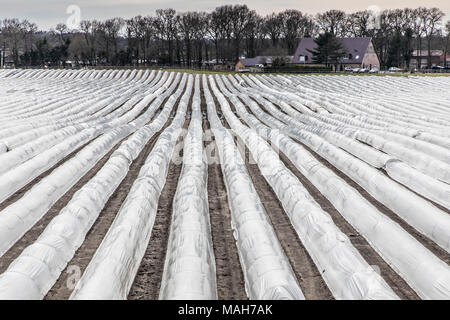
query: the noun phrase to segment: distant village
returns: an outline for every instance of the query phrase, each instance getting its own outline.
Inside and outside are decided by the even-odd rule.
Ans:
[[[331,71],[362,72],[376,72],[380,71],[380,61],[373,45],[371,38],[342,38],[341,40],[345,46],[346,52],[345,56],[339,59],[336,64],[331,66]],[[294,66],[324,67],[323,63],[314,62],[311,51],[315,49],[316,46],[312,38],[302,38],[294,56],[259,56],[252,58],[243,58],[239,59],[235,66],[235,71],[240,72],[263,72],[265,67],[273,67],[273,62],[280,58],[284,66]],[[429,55],[427,50],[414,50],[411,55],[411,59],[408,67],[416,71],[427,69],[428,63]],[[431,69],[440,70],[450,67],[450,53],[444,54],[444,50],[430,50],[431,62]],[[389,68],[392,71],[401,71],[402,69],[394,66]]]
[[[154,15],[134,17],[130,19],[114,18],[103,21],[83,20],[77,29],[70,29],[62,22],[49,31],[40,31],[35,24],[26,20],[8,19],[1,20],[0,39],[0,68],[32,67],[37,68],[72,68],[120,66],[182,68],[202,69],[218,71],[253,72],[338,72],[421,71],[427,70],[446,71],[450,65],[450,21],[444,22],[445,14],[438,8],[427,8],[386,10],[378,13],[367,10],[347,14],[339,10],[330,10],[313,16],[297,10],[287,10],[262,17],[245,5],[228,5],[215,8],[213,12],[191,12],[179,13],[172,9],[158,9]]]

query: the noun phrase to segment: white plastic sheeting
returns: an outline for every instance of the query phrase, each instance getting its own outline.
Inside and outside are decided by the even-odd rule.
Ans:
[[[114,221],[109,230],[70,297],[72,299],[126,299],[148,244],[155,219],[159,196],[164,186],[170,161],[178,138],[181,133],[181,127],[185,120],[185,115],[192,89],[193,80],[190,74],[186,90],[179,103],[177,113],[170,126],[163,131],[141,170],[138,177],[131,188]],[[173,104],[177,99],[176,94],[170,97],[168,103]],[[183,84],[177,92],[183,89]],[[162,123],[158,129],[162,128]]]
[[[48,176],[43,179],[37,184],[20,199],[9,206],[0,212],[0,255],[2,255],[33,225],[37,222],[58,199],[68,190],[111,149],[113,148],[116,143],[131,133],[131,127],[126,125],[111,131],[95,140],[83,149],[72,158],[56,169]]]
[[[4,142],[0,142],[0,155],[7,152],[8,150],[8,149],[5,143]]]
[[[222,104],[222,110],[229,124],[246,144],[262,173],[278,197],[300,239],[307,249],[318,269],[336,299],[398,299],[394,292],[361,256],[348,239],[333,222],[330,216],[318,205],[299,181],[285,166],[280,160],[278,155],[255,131],[243,126],[239,120],[235,117],[228,105]],[[234,97],[230,97],[231,102],[237,107],[241,108],[244,106]]]
[[[139,154],[148,141],[156,132],[153,127],[149,125],[138,130],[117,149],[95,176],[76,193],[68,204],[49,224],[36,242],[26,248],[18,258],[13,261],[6,271],[0,277],[0,299],[42,299],[56,281],[67,264],[84,241],[86,235],[97,218],[100,212],[111,195],[126,175],[132,162]],[[158,98],[149,108],[151,114],[160,107],[162,100]],[[166,121],[168,117],[161,116],[156,123]],[[169,95],[175,87],[173,85],[172,90],[167,90],[164,95]]]
[[[408,148],[411,148],[417,151],[425,153],[429,155],[446,163],[450,163],[450,148],[445,148],[441,146],[430,143],[425,142],[421,140],[418,140],[414,138],[402,135],[384,131],[377,131],[376,134],[382,136],[386,139],[398,142],[399,143]]]
[[[331,143],[343,149],[376,168],[381,168],[385,169],[388,175],[399,182],[417,192],[423,196],[444,206],[449,209],[449,190],[450,186],[426,175],[402,162],[398,161],[393,157],[343,135],[348,134],[353,135],[353,130],[345,128],[337,128],[322,122],[307,115],[300,114],[282,102],[273,99],[269,96],[270,101],[279,105],[281,109],[295,119],[308,124],[304,126],[298,123],[294,125],[305,129],[324,138]],[[438,159],[445,160],[447,156],[447,152],[443,148],[429,144],[425,144],[420,141],[414,141],[414,139],[390,133],[389,137],[399,141],[408,141],[408,145],[416,144],[416,147],[423,147],[434,155]],[[245,92],[250,96],[263,105],[267,105],[267,101],[263,99],[257,94],[247,89]],[[273,113],[274,116],[286,119],[286,116],[281,117],[282,113]],[[236,86],[237,82],[233,77],[228,77]],[[273,112],[273,107],[268,109]],[[331,130],[339,130],[335,133]],[[251,100],[246,103],[253,103]],[[290,120],[286,123],[292,123]],[[430,167],[434,167],[431,163]]]
[[[280,99],[274,97],[263,92],[245,88],[239,87],[238,83],[234,77],[230,76],[227,78],[241,91],[245,93],[245,95],[240,94],[233,89],[232,92],[245,99],[247,95],[255,100],[262,105],[266,105],[267,100],[279,106],[283,112],[302,123],[307,124],[303,128],[310,130],[324,138],[330,142],[342,148],[348,152],[358,157],[364,161],[377,168],[382,168],[388,160],[393,159],[392,157],[388,155],[352,139],[347,137],[341,133],[333,132],[334,127],[326,124],[307,114],[302,114]],[[282,113],[275,113],[274,116],[282,120],[285,116],[281,118]],[[256,105],[252,100],[246,102]],[[224,81],[226,84],[227,80],[225,77]]]
[[[411,166],[416,168],[426,174],[447,183],[450,183],[450,163],[446,163],[440,160],[430,156],[422,152],[418,152],[414,150],[404,147],[396,142],[386,140],[374,134],[363,132],[359,130],[354,135],[355,138],[368,144],[376,148],[410,164]]]
[[[283,299],[305,299],[286,256],[280,244],[246,169],[239,151],[231,135],[221,124],[215,112],[215,106],[208,88],[205,74],[203,80],[203,88],[207,104],[209,121],[217,143],[221,166],[227,191],[232,217],[232,227],[244,276],[246,292],[249,298],[261,300],[272,299],[276,300]],[[220,96],[216,96],[219,101],[225,99]]]
[[[252,111],[259,114],[260,119],[275,127],[282,129],[300,140],[344,172],[362,186],[377,199],[396,212],[418,229],[430,237],[448,251],[449,245],[449,237],[444,230],[449,230],[450,222],[448,215],[389,179],[382,174],[347,154],[334,146],[338,146],[350,153],[378,168],[384,168],[391,177],[424,196],[448,208],[448,197],[450,187],[446,184],[427,176],[403,163],[394,162],[395,159],[345,136],[326,129],[328,127],[317,122],[312,126],[303,125],[278,110],[268,101],[261,98],[255,93],[250,95],[263,105],[270,113],[288,124],[287,126],[259,110],[257,105],[251,101],[246,101],[251,107]],[[326,138],[331,144],[321,139],[315,135]],[[397,171],[401,170],[401,175]]]
[[[89,93],[94,93],[95,89],[90,89],[94,92],[87,92],[86,95],[77,99],[69,98],[72,103],[67,103],[67,101],[61,101],[56,104],[52,103],[43,107],[38,105],[34,105],[30,108],[18,111],[22,114],[15,116],[2,116],[2,122],[3,132],[9,127],[11,131],[18,124],[25,122],[25,125],[32,127],[40,126],[44,123],[50,123],[63,120],[66,121],[73,121],[88,115],[94,110],[100,110],[108,101],[120,100],[134,92],[136,92],[136,89],[125,85],[114,90],[108,87],[107,92],[96,92],[99,96],[92,97]],[[34,113],[30,111],[34,109]]]
[[[394,132],[421,140],[444,146],[448,148],[450,143],[442,137],[449,137],[448,128],[450,124],[448,111],[442,90],[435,90],[440,86],[446,87],[444,83],[440,84],[436,82],[445,82],[445,78],[427,82],[420,79],[420,81],[406,80],[407,84],[401,88],[397,79],[391,86],[385,84],[393,81],[386,81],[382,80],[373,86],[368,86],[360,93],[360,97],[352,97],[356,90],[358,84],[350,84],[344,90],[340,89],[338,93],[326,94],[338,108],[333,109],[337,114],[351,106],[352,123],[370,123],[374,129],[382,130],[386,132]],[[332,81],[327,81],[312,90],[306,89],[309,97],[313,96],[313,99],[323,99],[323,92],[319,93],[316,89],[322,90],[336,83]],[[396,89],[396,97],[392,99],[383,94],[381,89],[375,96],[373,92],[382,87],[386,90],[391,90],[393,85]],[[311,82],[302,84],[302,89],[310,84],[316,85],[313,77]],[[340,78],[340,84],[351,81],[347,78]],[[333,114],[332,117],[344,120],[341,115]],[[364,83],[369,81],[361,81],[357,78],[355,82]],[[403,92],[407,93],[402,99]],[[348,89],[352,87],[350,95]],[[296,78],[293,82],[299,82]],[[431,82],[435,84],[430,86]],[[297,91],[299,89],[291,89]]]
[[[109,114],[124,103],[128,106],[132,106],[141,98],[142,94],[137,94],[130,99],[132,95],[128,94],[121,97],[111,97],[93,105],[89,106],[92,102],[88,101],[84,110],[79,112],[75,115],[68,115],[63,118],[57,119],[50,119],[39,121],[36,128],[32,121],[23,122],[6,129],[1,132],[8,145],[12,148],[16,148],[23,144],[39,137],[47,133],[52,133],[56,130],[67,127],[69,125],[73,124],[77,125],[80,124],[85,126],[99,124],[97,123],[105,122],[111,117]],[[119,109],[125,111],[125,108]]]
[[[126,111],[140,100],[141,94],[131,95],[132,93],[120,95],[123,93],[120,89],[119,91],[98,103],[92,105],[92,100],[82,103],[75,102],[79,104],[76,108],[81,110],[75,115],[67,115],[59,119],[51,119],[47,116],[41,121],[34,123],[29,119],[25,122],[18,123],[10,128],[1,130],[0,133],[4,138],[6,143],[11,148],[15,148],[26,142],[37,138],[49,132],[49,136],[65,130],[53,131],[64,127],[71,124],[79,124],[85,128],[101,123],[104,123]],[[74,108],[69,108],[72,113]],[[151,89],[146,92],[151,93]]]
[[[172,220],[164,269],[161,285],[159,299],[168,300],[204,300],[217,299],[215,263],[211,234],[207,194],[207,163],[203,150],[202,127],[202,116],[200,110],[200,91],[199,74],[195,80],[195,90],[192,103],[192,116],[188,132],[185,138],[183,153],[183,166],[178,183],[173,205]]]
[[[270,141],[289,158],[299,171],[309,179],[343,216],[371,245],[414,290],[424,299],[450,299],[450,268],[446,263],[439,259],[397,224],[381,213],[344,181],[323,165],[301,146],[279,131],[270,129],[259,122],[244,118],[250,121],[250,126],[264,133]],[[243,117],[247,110],[238,109],[239,114]],[[258,110],[253,111],[258,115]]]
[[[0,183],[0,201],[2,201],[40,174],[54,165],[77,148],[104,132],[105,132],[116,126],[121,125],[131,120],[156,97],[166,97],[168,92],[167,87],[173,78],[173,73],[162,86],[153,93],[146,96],[142,99],[138,98],[129,100],[134,107],[130,110],[119,117],[108,121],[109,117],[104,118],[105,123],[101,124],[89,129],[84,130],[77,134],[75,133],[81,130],[84,126],[78,126],[66,128],[45,136],[10,152],[6,154],[0,155],[0,161],[6,161],[4,166],[0,169],[0,173],[7,172],[1,176]],[[138,128],[147,122],[155,111],[155,108],[148,108],[139,118],[133,121],[131,129]],[[128,101],[120,108],[128,109]],[[63,139],[64,140],[51,148],[50,146]],[[33,158],[31,157],[36,154],[39,154]],[[177,83],[173,83],[172,86],[177,85]]]
[[[57,131],[52,132],[41,137],[35,140],[29,142],[17,148],[12,150],[6,154],[0,155],[0,161],[5,164],[0,168],[0,173],[4,173],[18,165],[28,160],[34,156],[39,154],[71,136],[84,129],[88,128],[88,126],[79,125],[75,126],[71,126]]]
[[[351,124],[356,127],[360,126],[369,129],[380,130],[380,126],[385,131],[401,134],[444,146],[448,148],[450,146],[449,142],[442,138],[442,135],[448,137],[448,129],[442,130],[443,126],[450,124],[448,121],[441,121],[441,119],[419,116],[422,120],[405,120],[408,116],[405,114],[411,110],[411,106],[414,100],[408,101],[407,108],[401,106],[399,110],[403,113],[395,112],[386,118],[386,113],[392,113],[391,110],[396,101],[395,99],[389,101],[389,105],[381,108],[376,105],[363,99],[356,99],[346,92],[345,95],[341,94],[323,94],[323,90],[336,83],[332,81],[328,81],[324,84],[315,84],[315,77],[311,77],[312,81],[307,83],[303,82],[301,86],[293,86],[292,82],[282,87],[275,85],[270,90],[278,91],[284,93],[285,90],[294,94],[304,103],[317,103],[322,106],[333,112],[324,119],[320,114],[310,114],[313,116],[322,118],[322,120],[337,119],[343,123]],[[248,81],[249,84],[259,91],[266,86],[260,82],[266,82],[263,77],[250,77],[255,83]],[[305,88],[305,84],[308,84],[312,83],[321,91],[320,93],[314,89]],[[345,88],[345,92],[351,86],[353,94],[357,87],[352,85]],[[431,122],[440,123],[434,127],[441,129],[435,130]],[[420,113],[423,114],[423,101],[420,106]],[[369,90],[365,90],[363,94],[366,97],[371,88]],[[368,116],[360,115],[366,112],[372,115]],[[292,104],[294,107],[303,112],[297,105]],[[294,82],[298,82],[298,78],[291,78]],[[345,82],[348,78],[341,78],[340,81]],[[286,99],[285,95],[281,93],[280,97]],[[411,122],[418,123],[421,125],[412,125]],[[383,111],[372,112],[380,108]],[[279,79],[283,81],[284,77],[277,77]],[[433,106],[434,112],[436,112],[436,106]],[[373,100],[378,101],[380,96]],[[415,93],[414,97],[416,100],[417,96]],[[246,81],[249,79],[245,77]]]
[[[411,225],[434,241],[444,249],[450,252],[450,215],[439,209],[387,177],[375,169],[331,144],[319,137],[302,129],[291,122],[292,125],[279,127],[279,129],[283,129],[304,143],[360,185],[375,198],[395,212]],[[261,119],[271,116],[259,112],[258,115]],[[266,109],[275,108],[269,104],[265,104]],[[438,192],[435,196],[439,196]]]
[[[301,140],[361,185],[417,229],[444,247],[448,245],[448,222],[442,213],[430,208],[427,202],[408,191],[378,173],[352,156],[383,170],[392,178],[423,196],[448,208],[450,196],[448,179],[450,146],[448,94],[435,89],[448,86],[448,80],[410,77],[405,79],[368,77],[363,81],[353,77],[229,76],[218,83],[221,90],[236,107],[241,117],[265,138],[282,138],[277,143],[305,176],[309,178],[397,272],[424,298],[449,298],[448,267],[369,204],[342,181],[325,169],[287,136]],[[112,129],[117,133],[125,126],[132,132],[144,125],[155,110],[147,105],[162,103],[165,92],[174,89],[173,75],[165,72],[72,70],[45,71],[39,70],[1,70],[0,75],[0,93],[5,96],[0,103],[0,194],[6,197],[76,148],[103,133],[113,140]],[[124,170],[139,150],[138,140],[156,132],[161,120],[170,117],[170,107],[176,100],[172,96],[153,124],[139,130],[117,150],[106,164],[49,226],[36,243],[28,247],[0,278],[0,288],[21,284],[2,292],[4,297],[30,294],[29,298],[40,298],[54,281],[81,242],[109,195],[123,177]],[[360,266],[357,259],[343,272],[339,255],[320,255],[329,248],[322,239],[339,243],[331,251],[339,253],[346,247],[338,233],[334,238],[335,226],[327,224],[327,215],[305,196],[295,177],[272,157],[273,152],[267,144],[261,151],[257,148],[261,140],[256,133],[241,125],[231,112],[225,112],[226,117],[250,148],[265,176],[280,199],[296,230],[320,270],[328,270],[322,275],[336,298],[355,298],[359,292],[364,299],[380,297],[366,281],[371,274],[359,274],[356,280],[348,275]],[[189,279],[211,279],[210,255],[197,255],[201,260],[185,259],[183,263],[170,263],[194,252],[176,245],[182,236],[174,230],[173,241],[169,247],[161,297],[172,299],[180,287],[200,293],[204,289],[202,298],[214,297],[214,287],[209,280],[189,282]],[[56,169],[42,185],[38,184],[15,206],[10,206],[0,213],[0,246],[4,244],[4,235],[12,228],[13,237],[31,226],[48,204],[41,201],[53,198],[53,182],[61,180],[65,189],[71,183]],[[185,200],[180,200],[174,215],[172,228],[184,231],[183,225],[192,226],[193,220],[175,219],[176,212],[182,212]],[[124,287],[134,275],[124,267],[117,267],[128,274],[112,284]],[[281,128],[286,135],[264,126],[245,110],[244,103],[269,127]],[[137,230],[151,231],[151,216],[143,218],[144,226],[133,223]],[[190,263],[204,266],[203,273],[188,273]],[[135,258],[125,254],[124,260],[109,260],[110,264],[128,261],[139,264]],[[241,261],[245,261],[249,249],[238,245]],[[397,88],[392,99],[380,93],[393,87]],[[90,132],[93,136],[83,143],[77,139]],[[206,236],[208,229],[202,221],[202,236]],[[83,162],[79,159],[71,163],[74,167]],[[204,215],[197,215],[195,220],[204,221]],[[309,242],[301,234],[316,238]],[[257,102],[269,113],[261,112]]]
[[[71,124],[84,123],[89,123],[93,125],[91,121],[104,122],[109,118],[117,116],[117,110],[113,111],[124,103],[129,106],[132,101],[137,102],[143,95],[152,93],[156,89],[152,88],[153,85],[158,86],[157,82],[151,82],[150,87],[138,86],[132,86],[126,82],[119,82],[106,86],[103,85],[99,87],[83,83],[78,86],[75,86],[76,90],[70,90],[54,92],[46,92],[45,96],[49,96],[50,102],[46,100],[38,104],[32,99],[16,106],[8,105],[7,112],[2,116],[0,113],[0,121],[4,122],[0,131],[0,135],[5,141],[9,148],[13,149],[23,143],[36,138],[44,134]],[[11,121],[11,115],[15,112],[23,120]],[[123,107],[118,109],[126,111]],[[166,78],[168,73],[163,73]],[[75,85],[71,83],[71,89]]]
[[[414,93],[414,99],[406,98],[407,102],[397,97],[394,99],[386,98],[382,95],[374,96],[373,91],[380,86],[370,87],[359,91],[360,97],[355,97],[347,92],[344,94],[329,93],[324,97],[323,92],[324,86],[315,82],[316,77],[312,77],[313,88],[308,88],[295,86],[284,89],[298,94],[298,89],[305,93],[306,99],[311,99],[328,108],[332,108],[335,113],[345,114],[345,112],[352,113],[355,118],[368,120],[375,124],[388,127],[394,124],[403,127],[415,128],[420,130],[425,129],[424,131],[434,132],[441,135],[448,136],[442,129],[450,124],[448,117],[448,113],[438,106],[430,104],[428,100],[433,99],[433,92],[435,88],[428,88],[424,90],[424,84],[419,85],[418,90],[412,90],[411,93]],[[398,80],[395,85],[398,95],[402,91],[410,91],[413,85],[408,79],[409,84],[403,88],[399,88]],[[350,85],[344,89],[352,88],[352,93],[358,92],[357,85]],[[341,77],[340,81],[343,83],[352,81],[345,77]],[[427,100],[419,95],[424,92],[428,95]],[[384,80],[382,86],[391,89],[385,84],[391,81]],[[439,117],[447,113],[447,119]],[[357,79],[352,82],[363,82]],[[298,83],[298,78],[293,81]],[[258,77],[260,81],[263,78]],[[337,108],[331,105],[335,104]]]
[[[53,166],[59,161],[76,149],[103,133],[101,129],[92,128],[83,131],[68,138],[62,142],[39,154],[30,160],[8,171],[0,176],[0,202],[4,201],[4,200],[32,180],[40,174]]]
[[[266,100],[256,98],[257,94],[251,95],[258,101],[273,115],[289,124],[288,128],[276,120],[272,120],[261,112],[259,117],[271,125],[280,128],[285,128],[286,132],[291,133],[319,153],[336,166],[336,163],[341,164],[345,169],[338,167],[366,189],[377,199],[398,213],[419,230],[423,232],[448,250],[448,236],[445,235],[449,229],[449,223],[445,221],[448,215],[432,206],[427,202],[397,185],[383,175],[362,164],[337,148],[302,130],[304,129],[321,136],[336,145],[355,155],[376,167],[383,167],[391,177],[424,196],[448,208],[448,197],[450,187],[446,184],[427,176],[416,170],[378,151],[363,145],[346,137],[322,128],[327,126],[320,123],[314,123],[314,128],[302,125],[277,110]],[[351,166],[339,160],[334,159],[337,154],[351,162]],[[374,178],[369,179],[359,172],[369,170]],[[430,146],[430,149],[439,150],[443,156],[444,152],[435,146]],[[390,191],[385,192],[381,191],[386,183]],[[253,103],[252,111],[257,112],[258,107]],[[329,153],[335,153],[334,157],[329,157]],[[378,184],[378,188],[370,187]],[[282,108],[288,113],[288,109]],[[430,212],[429,215],[422,212]],[[410,218],[413,213],[415,217]]]
[[[409,187],[425,197],[445,207],[450,210],[450,185],[436,180],[426,175],[414,170],[403,162],[396,160],[386,162],[385,169],[389,176],[404,185]]]

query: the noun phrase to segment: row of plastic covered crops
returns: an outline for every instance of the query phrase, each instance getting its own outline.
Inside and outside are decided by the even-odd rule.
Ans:
[[[67,205],[48,225],[37,240],[24,249],[0,277],[0,298],[42,299],[56,281],[83,241],[107,201],[127,173],[130,165],[150,139],[161,130],[176,107],[176,116],[160,135],[109,230],[71,295],[73,299],[126,299],[149,241],[167,171],[189,107],[193,109],[184,145],[184,161],[175,196],[160,294],[160,299],[217,299],[214,250],[211,238],[207,193],[207,163],[203,154],[201,102],[203,93],[209,122],[216,141],[231,211],[232,226],[248,297],[252,299],[304,299],[304,295],[249,175],[244,161],[229,130],[225,129],[216,111],[220,109],[232,131],[245,143],[265,178],[280,201],[295,230],[334,297],[338,299],[399,299],[388,284],[368,263],[345,235],[280,159],[274,148],[281,151],[422,299],[450,299],[450,270],[447,262],[440,259],[402,227],[381,212],[355,189],[311,153],[306,146],[347,176],[425,237],[447,252],[450,248],[450,152],[449,148],[450,124],[449,96],[434,94],[434,86],[449,84],[446,78],[420,79],[364,77],[232,76],[201,76],[151,71],[71,71],[13,70],[0,73],[7,99],[0,103],[0,137],[4,150],[0,157],[0,202],[76,150],[82,149],[34,186],[21,198],[0,212],[0,255],[4,254],[36,223],[59,198],[107,153],[118,146],[96,175],[78,191]],[[388,88],[395,91],[393,101],[377,97]]]
[[[450,251],[450,179],[450,151],[448,147],[450,122],[449,96],[436,96],[432,91],[420,90],[418,95],[404,94],[393,102],[376,100],[377,89],[370,95],[347,93],[342,88],[352,89],[361,78],[337,77],[319,77],[211,76],[211,85],[227,121],[236,133],[245,142],[265,177],[279,198],[299,237],[319,269],[333,295],[337,298],[357,299],[366,298],[397,298],[381,278],[373,274],[345,235],[341,233],[332,220],[304,190],[302,186],[278,159],[272,148],[264,142],[269,142],[284,154],[295,166],[332,204],[339,212],[410,286],[423,299],[448,299],[450,295],[450,278],[448,262],[440,259],[398,224],[382,213],[350,185],[311,154],[304,145],[354,181],[373,197],[446,252]],[[324,94],[321,88],[334,85],[337,81],[340,90]],[[396,83],[407,81],[388,78],[384,81]],[[436,81],[448,84],[449,80],[444,78]],[[418,86],[421,80],[414,79]]]
[[[127,174],[130,165],[151,138],[162,129],[173,111],[178,97],[182,95],[185,86],[192,86],[192,79],[185,74],[150,71],[84,71],[78,72],[64,71],[18,71],[14,73],[4,71],[1,75],[7,99],[2,102],[0,120],[2,127],[0,138],[6,150],[0,155],[2,165],[0,183],[0,202],[5,200],[54,165],[62,163],[37,183],[20,198],[2,209],[0,216],[0,254],[4,255],[12,246],[46,214],[48,209],[108,153],[113,151],[106,162],[87,183],[82,186],[63,209],[47,225],[37,240],[29,244],[0,277],[0,298],[42,299],[56,281],[81,244],[109,198]],[[144,233],[131,226],[130,223],[138,223],[139,227],[145,227],[137,217],[129,217],[134,211],[137,196],[156,209],[159,195],[137,184],[136,191],[130,190],[131,207],[123,206],[116,220],[117,229],[111,228],[110,232],[130,228],[135,231],[134,237],[145,237]],[[144,168],[155,171],[162,176],[160,154],[168,157],[166,148],[158,152],[159,143],[153,150],[153,162]],[[155,177],[155,187],[163,188],[163,177]],[[145,215],[147,226],[151,231],[152,216]],[[136,259],[135,248],[128,252],[130,258]],[[178,118],[184,118],[180,102],[178,109]],[[67,155],[73,155],[67,161],[63,161]],[[125,224],[119,223],[123,215]],[[176,127],[178,122],[174,120],[172,126]],[[187,93],[183,100],[186,106]],[[145,196],[139,193],[145,191]]]

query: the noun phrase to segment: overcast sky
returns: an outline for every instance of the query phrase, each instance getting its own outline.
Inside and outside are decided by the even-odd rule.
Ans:
[[[68,20],[71,16],[76,18],[79,7],[81,19],[103,19],[118,16],[126,18],[139,14],[143,15],[152,14],[157,9],[170,7],[182,12],[191,10],[210,11],[219,5],[230,4],[246,4],[251,8],[262,14],[281,11],[285,9],[296,9],[313,14],[331,9],[340,9],[349,12],[366,9],[375,6],[381,9],[388,9],[409,7],[413,8],[422,5],[438,7],[446,13],[445,21],[450,19],[450,0],[444,0],[337,0],[249,0],[243,1],[235,0],[231,1],[227,0],[75,0],[71,1],[63,0],[0,0],[0,18],[25,18],[38,24],[40,29],[50,29],[60,22],[66,23],[75,20]],[[66,13],[69,7],[72,13]]]

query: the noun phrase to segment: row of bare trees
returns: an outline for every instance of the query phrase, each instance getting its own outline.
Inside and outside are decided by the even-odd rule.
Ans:
[[[37,25],[26,20],[20,21],[17,19],[4,19],[1,23],[0,35],[1,45],[2,50],[5,51],[8,47],[12,59],[16,64],[19,62],[19,58],[21,50],[28,51],[33,49],[34,41],[34,35],[37,30]]]
[[[439,49],[449,52],[450,23],[442,25],[444,14],[439,8],[427,8],[386,10],[379,13],[367,10],[349,14],[339,10],[330,10],[313,16],[297,10],[288,10],[263,17],[244,5],[226,5],[218,7],[210,13],[194,11],[179,13],[172,9],[160,9],[153,15],[137,16],[130,19],[114,18],[103,21],[91,20],[82,21],[78,30],[68,30],[64,24],[59,24],[50,32],[38,31],[37,26],[25,20],[6,19],[1,22],[0,37],[3,50],[8,52],[16,65],[25,65],[60,64],[69,59],[89,64],[125,65],[130,64],[156,64],[192,66],[199,66],[206,61],[213,60],[217,63],[233,62],[241,56],[252,57],[258,55],[293,55],[298,44],[299,39],[303,37],[315,37],[327,31],[338,37],[372,37],[382,66],[394,66],[409,67],[413,50],[426,50]],[[428,65],[432,64],[430,55]]]

